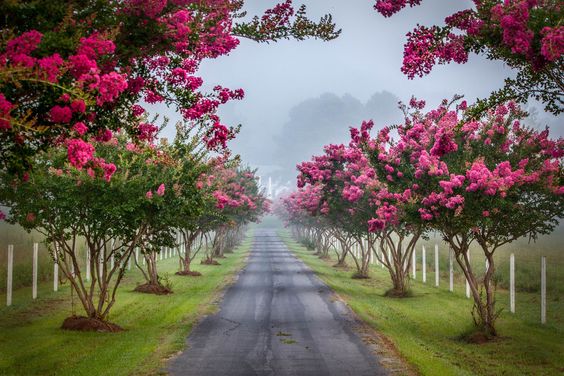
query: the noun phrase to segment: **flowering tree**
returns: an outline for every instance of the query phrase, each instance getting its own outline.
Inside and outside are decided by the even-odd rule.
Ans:
[[[220,222],[215,226],[210,259],[214,257],[224,257],[224,253],[230,251],[240,238],[242,229],[246,224],[257,221],[268,209],[270,204],[259,189],[255,172],[247,168],[242,168],[237,165],[231,166],[222,163],[216,165],[212,175],[207,177],[214,190],[212,194],[216,201],[215,206],[219,213]]]
[[[317,236],[312,236],[316,229],[324,227],[324,217],[314,215],[317,211],[319,207],[319,200],[320,186],[306,185],[299,189],[280,199],[278,203],[275,207],[276,213],[284,222],[286,226],[292,226],[292,231],[295,238],[309,248],[315,248],[313,239],[317,238]]]
[[[243,16],[241,0],[188,0],[66,1],[35,1],[32,7],[21,1],[2,2],[0,9],[7,16],[1,20],[0,57],[0,163],[15,173],[29,170],[33,155],[68,138],[87,141],[77,143],[85,159],[94,159],[94,152],[87,139],[91,136],[107,138],[110,132],[121,128],[139,139],[150,139],[156,130],[155,126],[143,121],[144,109],[140,103],[164,103],[177,109],[187,122],[203,127],[206,131],[203,137],[209,148],[222,148],[234,134],[234,130],[222,124],[216,113],[218,107],[229,100],[243,98],[243,91],[216,86],[210,94],[200,91],[203,80],[196,75],[200,62],[227,54],[237,46],[241,37],[261,41],[274,41],[286,38],[302,39],[312,37],[329,40],[339,36],[329,15],[317,23],[307,20],[303,6],[295,13],[290,1],[280,4],[249,22],[235,23],[236,19]]]
[[[495,321],[498,314],[495,309],[495,286],[493,278],[495,272],[494,253],[500,247],[526,235],[534,239],[540,234],[550,233],[564,213],[564,205],[562,181],[562,157],[564,153],[564,140],[550,140],[547,131],[536,131],[522,125],[519,120],[525,115],[514,103],[498,106],[479,119],[465,121],[466,103],[462,102],[453,110],[446,101],[437,109],[424,113],[424,102],[411,100],[412,113],[407,115],[405,124],[398,127],[399,139],[389,151],[383,153],[379,147],[374,148],[371,159],[386,163],[394,170],[393,183],[388,184],[392,192],[405,194],[407,189],[411,198],[421,204],[407,207],[405,219],[416,225],[423,224],[437,230],[449,244],[470,286],[474,302],[473,316],[476,324],[488,335],[496,336]],[[474,241],[480,246],[489,266],[481,281],[471,266],[467,251]],[[369,142],[378,145],[377,141]]]
[[[143,149],[127,142],[125,138],[114,138],[104,142],[91,141],[101,156],[114,160],[118,164],[103,168],[105,162],[86,164],[79,169],[70,164],[64,145],[36,156],[36,166],[30,174],[27,183],[4,172],[0,189],[0,201],[11,209],[7,220],[11,223],[17,223],[29,230],[34,229],[44,234],[53,257],[82,304],[86,318],[72,316],[62,326],[68,328],[107,330],[120,330],[117,326],[106,321],[115,301],[117,289],[123,277],[128,260],[150,228],[151,216],[155,214],[154,203],[147,199],[146,192],[155,188],[156,183],[150,179],[146,169],[160,169],[158,157],[151,148]],[[89,256],[89,267],[92,272],[91,281],[87,280],[83,264],[78,258],[77,247],[79,238],[84,238]],[[155,162],[148,165],[147,160]]]
[[[370,186],[369,198],[367,204],[370,218],[366,219],[369,232],[374,234],[375,238],[369,245],[375,256],[388,271],[393,285],[392,289],[387,292],[388,296],[403,297],[408,295],[409,269],[416,244],[427,228],[426,224],[420,222],[417,210],[421,203],[417,196],[412,194],[413,187],[405,182],[403,173],[391,165],[400,164],[398,152],[403,148],[403,138],[396,144],[392,142],[389,134],[391,129],[386,127],[381,130],[375,139],[370,139],[369,133],[373,126],[373,122],[364,122],[359,129],[351,129],[352,144],[363,150],[370,162],[368,164],[378,178]],[[401,137],[405,136],[401,125],[397,130]],[[375,239],[379,241],[378,247],[374,243]]]
[[[201,191],[197,187],[196,182],[204,167],[196,147],[201,144],[201,140],[186,142],[179,134],[171,146],[163,139],[161,143],[157,148],[152,148],[155,152],[154,158],[146,160],[143,173],[147,180],[153,182],[153,188],[145,192],[146,206],[147,230],[143,237],[143,241],[140,247],[142,254],[145,259],[145,269],[137,263],[147,282],[136,287],[136,291],[161,294],[171,293],[170,287],[162,284],[157,268],[157,258],[163,247],[173,247],[177,245],[177,229],[188,221],[194,221],[197,215],[202,210],[203,202]]]
[[[544,103],[547,111],[557,114],[562,112],[564,101],[564,84],[562,80],[564,41],[564,32],[562,6],[561,2],[554,0],[498,0],[482,1],[474,0],[474,7],[457,12],[447,17],[444,26],[418,26],[411,32],[407,34],[407,41],[405,45],[402,72],[411,78],[428,74],[436,64],[466,63],[471,52],[484,55],[488,59],[502,61],[517,71],[516,77],[505,79],[505,85],[501,90],[494,92],[488,100],[479,101],[471,113],[475,115],[508,100],[525,101],[531,97]],[[385,17],[389,17],[407,6],[414,7],[420,4],[422,0],[376,0],[375,9]]]
[[[337,266],[343,265],[348,254],[353,258],[357,271],[354,277],[367,278],[372,245],[376,239],[373,233],[369,231],[369,221],[372,217],[370,205],[371,193],[379,183],[376,178],[374,169],[369,165],[369,161],[354,141],[347,147],[343,145],[329,145],[324,147],[325,155],[313,157],[311,162],[305,162],[299,165],[298,187],[302,187],[308,184],[314,185],[320,188],[320,204],[319,212],[325,219],[329,227],[328,236],[337,238],[343,251],[338,256]],[[354,243],[360,250],[360,258],[350,251]]]

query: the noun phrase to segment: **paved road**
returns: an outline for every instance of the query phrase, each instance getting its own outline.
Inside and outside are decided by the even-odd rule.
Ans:
[[[331,298],[331,290],[313,275],[312,271],[291,254],[274,230],[257,230],[248,264],[237,281],[226,293],[219,312],[204,319],[192,332],[187,341],[187,350],[169,363],[170,375],[223,376],[277,375],[337,376],[352,375],[357,376],[386,374],[370,350],[353,331],[354,320],[345,305]]]

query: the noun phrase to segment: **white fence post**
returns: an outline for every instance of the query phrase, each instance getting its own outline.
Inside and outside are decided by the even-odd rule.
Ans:
[[[416,278],[416,253],[414,250],[412,253],[412,276],[415,281]]]
[[[33,246],[33,264],[32,279],[33,277],[32,286],[32,299],[36,299],[37,298],[38,266],[38,243],[34,243]]]
[[[8,256],[7,263],[8,261],[7,270],[7,288],[6,301],[6,305],[9,306],[12,304],[12,299],[13,277],[13,252],[14,248],[12,244],[8,245]]]
[[[426,283],[426,251],[425,246],[422,246],[422,279],[423,283]]]
[[[111,270],[114,270],[115,264],[115,239],[112,239],[111,245],[110,260]]]
[[[542,324],[546,324],[546,257],[542,255],[541,260],[541,322]]]
[[[105,247],[102,247],[100,250],[99,258],[98,262],[99,266],[99,271],[98,276],[99,280],[102,280],[103,278],[104,267],[105,255]]]
[[[438,287],[439,285],[440,276],[439,271],[439,253],[438,246],[439,245],[435,244],[435,286]]]
[[[451,248],[449,246],[449,291],[452,292],[453,292],[454,275],[453,272],[453,253]]]
[[[54,264],[53,277],[54,275],[53,282],[53,291],[58,291],[58,267],[59,269],[58,260],[58,248],[56,244],[54,244]]]
[[[91,260],[90,255],[90,250],[88,247],[86,250],[86,280],[89,281],[91,277],[90,260]]]
[[[466,297],[469,298],[470,298],[470,285],[468,280],[466,277]],[[468,249],[467,252],[468,261],[470,264],[470,249]]]
[[[513,253],[511,253],[510,258],[510,311],[511,313],[515,313],[515,262],[515,257]]]

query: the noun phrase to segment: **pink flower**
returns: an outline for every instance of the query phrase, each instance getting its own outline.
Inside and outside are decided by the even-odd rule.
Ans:
[[[138,127],[139,133],[139,139],[142,140],[152,143],[154,140],[156,136],[159,129],[158,127],[152,124],[148,123],[140,123]]]
[[[138,94],[143,88],[145,84],[145,80],[141,77],[137,77],[133,78],[129,78],[127,82],[128,86],[128,91],[129,91],[134,94]]]
[[[96,140],[100,142],[108,142],[112,139],[113,135],[113,133],[111,130],[107,129],[103,131],[102,131],[97,135]]]
[[[76,79],[82,80],[86,79],[86,75],[91,74],[97,74],[98,72],[97,62],[89,58],[85,55],[80,54],[76,55],[69,56],[68,60],[70,68],[70,72],[72,76]]]
[[[6,45],[6,57],[15,65],[24,66],[30,68],[34,66],[36,59],[30,56],[30,53],[36,49],[41,41],[43,35],[39,32],[35,30],[31,30],[20,35],[8,41]]]
[[[86,109],[86,107],[85,103],[82,99],[78,99],[78,100],[73,101],[70,106],[73,112],[82,113],[84,113]]]
[[[76,167],[77,169],[81,169],[85,164],[92,160],[95,149],[92,145],[80,139],[73,139],[68,141],[67,147],[67,151],[68,159],[72,166]]]
[[[358,187],[359,186],[352,185],[348,185],[343,189],[342,196],[345,199],[350,202],[355,202],[359,200],[363,195],[364,194],[363,190]]]
[[[13,104],[7,100],[4,94],[0,93],[0,130],[4,129],[8,129],[12,127],[11,126],[10,121],[11,117],[10,113],[13,108]]]
[[[163,97],[157,93],[151,90],[146,90],[145,93],[145,101],[151,104],[159,103],[160,102],[164,101],[164,97]]]
[[[139,116],[145,113],[145,109],[139,105],[133,105],[132,108],[132,112],[134,116]]]
[[[484,210],[482,214],[484,218],[485,217],[489,217],[490,216],[490,212],[488,210]]]
[[[119,74],[116,72],[111,72],[101,76],[100,81],[98,88],[99,94],[97,98],[97,104],[100,106],[106,103],[110,103],[116,100],[121,93],[127,89],[127,82],[125,78],[125,75]]]
[[[71,107],[55,105],[49,112],[50,118],[50,120],[54,123],[67,123],[71,121],[72,115]]]
[[[93,33],[91,36],[85,37],[80,38],[80,42],[79,46],[77,50],[77,54],[81,54],[86,56],[91,59],[96,60],[99,56],[113,53],[115,49],[115,45],[111,40],[107,40],[102,37],[97,33]]]
[[[77,132],[78,134],[82,136],[83,135],[88,131],[88,127],[82,122],[78,122],[73,126],[73,130]]]
[[[38,64],[43,74],[47,80],[53,83],[57,81],[61,65],[63,64],[63,60],[59,54],[56,53],[52,55],[38,60]]]
[[[112,163],[107,163],[103,162],[102,161],[101,166],[104,172],[104,179],[108,182],[110,182],[111,178],[117,169],[115,165]]]
[[[396,13],[408,5],[412,7],[420,4],[421,0],[377,0],[374,8],[385,17],[389,17]]]
[[[541,32],[544,36],[541,42],[541,54],[549,61],[557,61],[562,55],[564,51],[564,26],[557,26],[554,28],[544,27]]]
[[[156,192],[158,196],[163,196],[165,192],[165,185],[163,184],[161,184],[158,188]]]
[[[152,199],[153,195],[152,191],[148,190],[150,191],[147,191],[145,197],[148,199]]]

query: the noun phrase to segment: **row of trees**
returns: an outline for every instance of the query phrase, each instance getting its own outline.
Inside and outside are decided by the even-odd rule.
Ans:
[[[238,127],[224,125],[217,114],[218,108],[227,101],[243,99],[243,89],[232,90],[218,85],[205,92],[198,70],[202,61],[227,55],[238,46],[241,37],[260,42],[274,42],[285,38],[333,40],[340,34],[328,14],[316,22],[307,19],[305,6],[294,8],[290,0],[278,4],[260,16],[246,17],[243,0],[126,0],[59,0],[17,1],[1,3],[0,49],[0,202],[10,210],[0,218],[44,233],[55,260],[81,302],[88,319],[98,321],[108,329],[116,328],[106,322],[127,263],[137,248],[145,260],[143,274],[148,282],[141,290],[161,293],[166,291],[159,281],[155,255],[163,248],[182,245],[180,275],[195,275],[189,267],[201,248],[206,252],[206,262],[212,264],[239,241],[245,224],[258,219],[269,206],[259,189],[253,170],[242,167],[237,157],[231,158],[226,143],[236,135]],[[161,102],[182,115],[183,121],[177,124],[175,142],[156,144],[159,128],[143,107]],[[92,277],[89,281],[76,252],[79,241],[85,240]]]
[[[116,299],[116,293],[131,258],[138,254],[146,259],[142,271],[147,283],[138,287],[141,292],[170,293],[161,283],[156,262],[158,253],[165,247],[182,247],[181,275],[191,275],[190,266],[194,238],[204,237],[210,245],[209,258],[220,257],[238,241],[246,224],[259,218],[268,208],[268,202],[260,191],[254,171],[241,166],[237,160],[209,154],[198,135],[183,134],[180,127],[178,135],[172,144],[163,141],[160,145],[144,144],[133,144],[125,133],[118,133],[106,141],[91,140],[101,158],[115,161],[111,168],[106,169],[90,166],[77,169],[68,162],[67,150],[64,146],[52,148],[36,157],[33,169],[25,182],[4,172],[0,185],[0,201],[11,209],[6,220],[30,230],[35,229],[44,235],[51,252],[65,278],[80,301],[88,319],[105,322]],[[85,242],[89,266],[78,255],[78,245]],[[182,243],[177,235],[180,231],[185,236]],[[91,279],[87,279],[87,267],[91,272]],[[116,328],[107,322],[107,328]],[[77,319],[72,317],[69,326]]]
[[[436,64],[466,63],[472,53],[503,62],[515,71],[515,77],[505,79],[504,87],[470,106],[458,96],[451,102],[445,101],[436,109],[424,112],[425,102],[412,99],[408,106],[402,106],[406,120],[401,124],[382,128],[373,139],[370,135],[373,122],[364,122],[360,129],[351,129],[351,142],[347,145],[327,145],[324,154],[298,166],[298,191],[282,200],[278,212],[293,228],[294,235],[306,244],[314,246],[324,258],[332,248],[337,252],[339,267],[350,255],[356,267],[355,277],[367,278],[371,253],[388,269],[393,286],[389,295],[405,296],[408,289],[408,269],[417,240],[433,232],[439,233],[450,246],[469,283],[474,301],[473,322],[488,335],[496,336],[495,321],[499,313],[495,307],[494,252],[503,245],[525,236],[534,240],[538,235],[550,233],[563,214],[562,160],[564,140],[550,140],[548,130],[538,131],[522,125],[521,121],[527,114],[515,103],[527,103],[531,98],[541,102],[547,111],[557,115],[562,112],[564,89],[562,74],[564,43],[561,5],[558,1],[514,0],[474,1],[474,6],[447,16],[444,25],[418,26],[407,34],[401,71],[410,79],[429,74]],[[385,17],[390,17],[405,8],[419,6],[422,0],[376,0],[373,8]],[[489,267],[481,279],[470,265],[468,250],[475,241],[483,251]],[[358,246],[359,252],[351,253],[352,245]],[[340,247],[333,247],[332,239],[337,239]]]
[[[417,241],[432,232],[437,233],[448,243],[469,284],[474,301],[473,317],[476,324],[488,335],[496,336],[495,321],[499,313],[495,308],[494,253],[498,248],[521,237],[535,239],[538,235],[550,233],[564,214],[564,186],[562,163],[564,139],[550,139],[548,130],[538,131],[521,124],[525,113],[513,102],[498,106],[486,112],[482,117],[466,121],[468,109],[465,102],[457,98],[451,102],[444,101],[438,108],[425,112],[425,102],[412,99],[409,106],[404,107],[405,121],[401,124],[379,130],[374,138],[370,136],[372,122],[365,122],[359,129],[351,128],[351,142],[347,145],[329,145],[324,148],[324,153],[298,165],[298,190],[282,200],[278,211],[294,229],[294,234],[302,241],[312,242],[322,255],[328,254],[332,239],[338,239],[338,266],[344,264],[346,256],[351,256],[356,267],[355,277],[367,278],[371,253],[387,268],[392,282],[391,296],[406,296],[409,286],[409,268]],[[471,243],[478,243],[489,266],[483,277],[472,269],[468,253]],[[360,248],[358,256],[350,251],[353,244]]]

